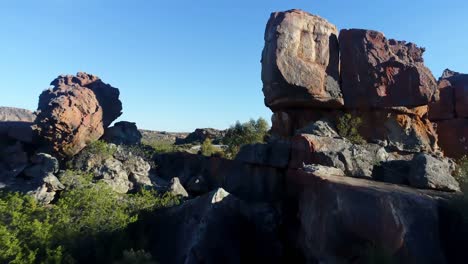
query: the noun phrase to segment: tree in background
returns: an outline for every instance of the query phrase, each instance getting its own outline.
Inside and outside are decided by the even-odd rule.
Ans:
[[[223,140],[224,144],[227,145],[226,153],[226,157],[230,158],[234,158],[240,149],[241,146],[247,144],[260,143],[264,142],[264,139],[269,129],[269,125],[267,121],[261,117],[256,120],[252,119],[247,122],[243,123],[237,122],[227,130]]]

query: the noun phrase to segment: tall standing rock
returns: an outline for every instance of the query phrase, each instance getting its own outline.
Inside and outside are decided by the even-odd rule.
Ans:
[[[272,13],[267,25],[265,35],[265,45],[262,55],[262,70],[263,92],[265,96],[265,104],[273,110],[291,107],[307,107],[338,108],[344,104],[339,84],[339,51],[336,27],[324,19],[300,10],[291,10],[289,11]]]
[[[339,38],[341,59],[341,70],[342,88],[346,108],[361,109],[395,107],[412,107],[425,105],[432,101],[437,90],[437,83],[429,69],[424,66],[422,55],[425,48],[419,48],[415,44],[391,39],[387,40],[383,34],[377,31],[357,29],[341,30]]]
[[[114,120],[121,115],[122,105],[119,99],[119,91],[111,86],[102,82],[98,77],[84,73],[79,73],[75,76],[69,75],[60,76],[51,83],[53,87],[45,91],[40,95],[37,116],[35,123],[37,132],[42,141],[49,149],[60,157],[73,156],[85,147],[88,143],[99,139],[104,134],[104,129]]]

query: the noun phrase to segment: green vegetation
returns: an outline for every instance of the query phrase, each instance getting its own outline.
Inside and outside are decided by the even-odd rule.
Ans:
[[[256,120],[252,119],[245,123],[241,123],[238,121],[226,131],[226,135],[224,136],[223,141],[227,146],[226,153],[226,157],[230,158],[234,158],[237,154],[241,146],[245,144],[261,143],[264,142],[264,139],[268,132],[269,128],[268,122],[264,118],[260,118]]]
[[[338,133],[340,136],[349,140],[353,143],[356,144],[363,144],[366,142],[363,138],[359,133],[359,128],[362,124],[362,119],[359,117],[355,117],[348,113],[346,113],[338,119],[337,126]]]
[[[152,210],[175,205],[179,202],[177,198],[169,194],[161,195],[152,190],[141,189],[138,193],[125,195],[115,193],[105,183],[90,183],[87,174],[68,171],[61,178],[71,189],[62,192],[56,204],[46,207],[38,205],[34,199],[27,195],[5,192],[0,192],[0,263],[87,263],[91,261],[97,263],[108,263],[114,260],[122,258],[122,252],[124,252],[123,260],[133,257],[143,261],[138,263],[151,263],[144,253],[130,251],[125,254],[124,250],[132,247],[132,242],[127,239],[123,232],[127,225],[137,220],[139,212]],[[73,181],[71,174],[78,178],[77,174],[84,177]],[[109,239],[112,239],[112,243],[108,243]]]
[[[200,151],[202,155],[206,156],[210,156],[216,152],[216,150],[212,143],[211,139],[207,138],[202,144],[200,148]]]

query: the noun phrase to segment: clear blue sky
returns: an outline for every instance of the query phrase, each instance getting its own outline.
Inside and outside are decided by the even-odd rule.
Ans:
[[[260,57],[263,44],[264,28],[271,12],[296,8],[300,8],[328,19],[339,28],[362,28],[379,30],[385,33],[387,37],[410,41],[427,48],[425,55],[426,63],[436,77],[447,67],[460,72],[468,72],[468,0],[422,1],[395,0],[391,1],[361,0],[196,0],[145,0],[0,0],[0,105],[36,109],[39,93],[59,74],[74,74],[80,70],[98,75],[106,82],[120,89],[125,112],[119,120],[135,121],[140,128],[173,131],[190,131],[198,127],[225,128],[237,120],[243,121],[261,116],[269,120],[272,113],[264,106],[260,73]]]

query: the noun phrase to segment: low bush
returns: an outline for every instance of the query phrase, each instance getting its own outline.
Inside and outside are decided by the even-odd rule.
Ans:
[[[143,189],[136,193],[124,195],[115,193],[105,183],[93,183],[88,181],[85,174],[81,173],[82,179],[68,184],[75,186],[61,193],[56,204],[46,207],[38,205],[35,200],[28,195],[4,192],[0,193],[0,263],[109,263],[121,256],[123,250],[132,246],[132,241],[128,241],[123,232],[127,225],[137,220],[139,212],[153,210],[178,204],[178,199],[170,194],[161,195],[152,190]],[[61,179],[66,179],[77,172],[67,171]],[[111,239],[112,243],[107,243]]]
[[[356,144],[364,144],[365,142],[364,138],[359,134],[359,129],[362,124],[362,120],[360,117],[356,117],[348,113],[346,113],[337,120],[337,131],[340,136],[349,140],[353,143]]]

